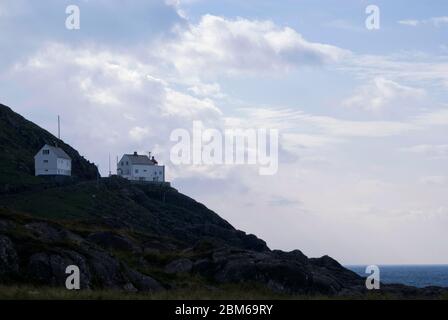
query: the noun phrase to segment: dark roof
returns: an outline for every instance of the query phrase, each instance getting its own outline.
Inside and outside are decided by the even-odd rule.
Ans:
[[[144,155],[126,154],[125,155],[130,159],[128,160],[132,163],[130,164],[145,165],[154,165],[154,163],[150,160],[148,156]]]
[[[43,147],[46,149],[48,149],[55,154],[56,154],[57,157],[60,158],[71,160],[71,159],[67,154],[65,151],[60,148],[52,146],[46,145]]]

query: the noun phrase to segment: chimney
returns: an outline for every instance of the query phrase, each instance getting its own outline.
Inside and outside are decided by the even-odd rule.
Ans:
[[[134,156],[137,156],[138,155],[136,151],[134,152]]]
[[[151,159],[151,152],[149,152],[149,159]]]

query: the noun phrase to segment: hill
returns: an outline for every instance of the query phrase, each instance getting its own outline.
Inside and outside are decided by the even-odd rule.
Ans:
[[[7,106],[0,104],[0,150],[2,150],[0,157],[0,194],[15,191],[28,189],[34,186],[43,187],[48,181],[34,176],[34,156],[44,144],[57,145],[65,151],[72,159],[73,170],[72,175],[81,180],[95,179],[98,174],[96,166],[80,156],[78,152],[73,148],[47,131],[43,129],[14,112]]]
[[[202,292],[204,297],[236,298],[245,293],[257,297],[281,297],[299,295],[366,296],[364,279],[343,267],[331,257],[309,258],[298,250],[287,252],[269,249],[264,241],[235,228],[208,208],[170,187],[150,184],[135,184],[117,177],[96,180],[97,171],[94,165],[82,158],[76,150],[61,141],[57,142],[74,160],[73,167],[78,179],[67,184],[58,185],[33,176],[32,161],[35,152],[45,143],[54,141],[54,136],[2,105],[0,109],[0,145],[7,151],[0,154],[1,173],[0,196],[0,277],[1,291],[7,295],[9,289],[19,286],[43,288],[48,286],[64,291],[67,265],[75,264],[81,269],[81,284],[83,288],[131,293],[135,292],[164,293],[163,297],[176,297],[173,292],[189,292],[196,298],[195,292]],[[396,285],[384,286],[383,292],[396,295],[437,297],[447,292],[441,288],[420,289]]]

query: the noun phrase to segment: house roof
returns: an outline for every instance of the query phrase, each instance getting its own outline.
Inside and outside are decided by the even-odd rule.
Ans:
[[[148,156],[144,155],[126,154],[124,155],[127,156],[131,164],[142,165],[154,165],[154,164],[150,159]]]
[[[64,150],[58,147],[50,146],[51,145],[46,145],[40,150],[44,149],[48,149],[55,154],[59,158],[68,159],[66,160],[71,160],[71,159]]]

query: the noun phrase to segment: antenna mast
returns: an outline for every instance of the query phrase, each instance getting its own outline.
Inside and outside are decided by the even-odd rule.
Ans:
[[[109,154],[109,178],[112,174],[111,173],[111,161],[110,152]]]
[[[58,114],[58,138],[60,141],[60,117]]]

